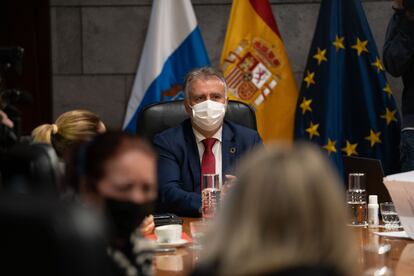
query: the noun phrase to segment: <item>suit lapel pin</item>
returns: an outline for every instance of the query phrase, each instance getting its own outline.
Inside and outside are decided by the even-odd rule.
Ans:
[[[230,150],[229,150],[231,154],[237,153],[236,152],[236,148],[235,147],[231,147]]]

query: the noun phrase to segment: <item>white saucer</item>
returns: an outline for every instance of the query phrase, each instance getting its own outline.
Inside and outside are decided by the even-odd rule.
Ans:
[[[157,242],[157,245],[160,247],[180,247],[185,245],[190,242],[184,239],[180,239],[179,241],[175,242],[167,243]]]

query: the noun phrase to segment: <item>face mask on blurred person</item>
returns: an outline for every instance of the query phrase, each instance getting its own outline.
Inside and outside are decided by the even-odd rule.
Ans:
[[[226,108],[225,104],[209,100],[206,100],[191,107],[192,109],[192,119],[195,124],[200,128],[206,131],[211,131],[219,128],[223,121],[225,113]]]
[[[131,203],[133,202],[120,201],[110,198],[106,198],[105,203],[105,212],[111,224],[112,230],[115,237],[127,240],[133,231],[137,229],[146,216],[150,215],[153,211],[154,207],[154,203],[152,202],[141,204]]]

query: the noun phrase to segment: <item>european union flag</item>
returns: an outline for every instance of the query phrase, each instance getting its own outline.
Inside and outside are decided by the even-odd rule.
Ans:
[[[322,0],[317,25],[308,58],[296,111],[295,126],[295,138],[311,140],[321,146],[335,163],[341,173],[343,171],[342,155],[368,157],[381,159],[386,174],[396,173],[399,169],[400,117],[388,82],[377,49],[361,4],[361,0]]]

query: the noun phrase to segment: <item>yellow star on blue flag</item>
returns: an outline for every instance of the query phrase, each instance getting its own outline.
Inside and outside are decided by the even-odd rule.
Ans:
[[[306,111],[310,111],[311,113],[312,109],[311,106],[312,100],[310,99],[303,98],[302,103],[301,101],[300,107],[302,110],[302,114],[305,114]]]
[[[344,42],[344,37],[339,37],[337,34],[335,40],[332,44],[335,46],[337,52],[341,49],[345,49]]]
[[[306,130],[309,134],[310,139],[312,139],[313,136],[320,136],[319,131],[318,133],[319,124],[315,124],[312,122],[311,122],[309,127]]]
[[[335,153],[337,152],[336,147],[336,141],[332,140],[329,137],[328,139],[328,143],[324,146],[322,147],[328,151],[328,154]]]
[[[359,57],[363,52],[368,52],[367,46],[368,42],[367,40],[363,41],[361,41],[358,37],[356,43],[356,44],[351,46],[351,48],[356,50]]]
[[[372,148],[375,144],[381,143],[380,137],[381,133],[382,132],[376,132],[371,129],[370,131],[370,135],[364,138],[369,141]]]
[[[306,83],[308,89],[311,85],[315,84],[315,80],[314,79],[315,73],[313,72],[307,71],[307,74],[305,78],[304,79],[304,80]]]
[[[319,65],[324,61],[328,61],[328,59],[326,57],[326,52],[327,50],[325,49],[321,50],[318,46],[317,50],[317,54],[314,55],[314,58],[318,61],[318,65]]]

